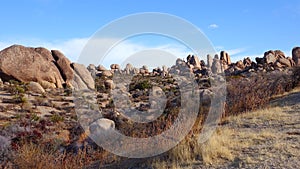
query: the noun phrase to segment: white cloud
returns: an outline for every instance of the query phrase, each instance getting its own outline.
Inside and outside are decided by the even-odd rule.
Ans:
[[[86,44],[90,40],[87,38],[74,38],[74,39],[54,41],[45,41],[36,39],[26,40],[17,40],[13,42],[0,42],[0,50],[1,50],[14,44],[18,44],[26,46],[35,47],[44,47],[50,50],[55,49],[62,51],[72,62],[77,62],[82,63],[86,65],[92,63],[96,65],[101,64],[107,67],[112,63],[116,63],[121,65],[127,64],[123,62],[127,59],[134,54],[142,51],[151,49],[156,50],[160,50],[171,54],[174,56],[174,60],[170,60],[169,66],[174,65],[176,58],[185,58],[190,52],[183,46],[175,44],[171,44],[154,46],[146,46],[135,43],[128,41],[126,41],[119,43],[110,50],[102,61],[99,58],[99,51],[105,46],[110,46],[119,40],[115,39],[96,39],[92,41],[92,45],[97,45],[87,52],[81,55],[81,53]],[[160,61],[161,58],[157,58],[153,57],[152,62],[155,61],[158,67],[162,65]],[[143,60],[146,65],[148,60]],[[84,56],[88,56],[85,59]]]
[[[217,24],[210,24],[209,27],[211,29],[215,29],[219,27]]]
[[[237,49],[233,49],[225,50],[228,54],[234,56],[232,55],[237,55],[241,53],[246,51],[246,48],[235,48]]]
[[[154,46],[146,46],[126,41],[121,43],[120,43],[112,48],[111,50],[105,57],[101,63],[107,67],[109,64],[113,63],[117,63],[121,65],[125,65],[129,62],[132,63],[136,63],[133,65],[138,67],[142,65],[156,66],[160,66],[164,65],[169,66],[174,65],[177,58],[184,58],[188,55],[189,51],[186,47],[179,45],[173,44]],[[133,58],[130,57],[138,57],[144,58],[138,61],[141,63],[139,63],[136,61],[131,61]],[[172,58],[168,57],[163,54],[170,56],[174,57]],[[144,52],[147,51],[147,54],[141,52]],[[153,53],[152,57],[151,53]]]
[[[6,42],[0,42],[0,50],[2,50],[5,48],[15,44],[18,44],[26,46],[35,47],[44,47],[50,50],[55,49],[62,51],[71,61],[76,61],[79,56],[82,49],[86,43],[88,39],[89,38],[74,38],[76,39],[72,39],[64,41],[56,41],[52,42],[40,40],[38,39],[22,40],[18,40]]]
[[[218,55],[221,51],[225,51],[231,56],[239,55],[247,50],[247,48],[242,48],[228,49],[224,48],[226,47],[220,46],[216,46],[215,48],[218,53]]]
[[[216,46],[214,47],[216,51],[220,51],[224,49],[224,47],[222,46]]]

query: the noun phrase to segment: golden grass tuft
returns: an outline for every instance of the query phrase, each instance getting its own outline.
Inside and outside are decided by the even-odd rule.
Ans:
[[[13,159],[13,162],[18,168],[23,169],[33,168],[38,169],[46,169],[44,168],[51,169],[80,169],[86,166],[90,163],[89,158],[85,151],[79,151],[78,154],[74,155],[68,155],[64,153],[58,154],[45,149],[42,147],[38,145],[30,144],[24,144],[16,153]]]
[[[231,148],[234,143],[234,140],[232,140],[233,130],[228,128],[217,128],[216,132],[215,132],[209,140],[200,146],[202,159],[205,164],[214,164],[219,163],[225,160],[229,160],[230,161],[234,160],[234,156],[231,151]]]
[[[234,140],[232,140],[232,136],[234,132],[232,129],[226,128],[217,128],[217,129],[210,139],[203,143],[201,145],[198,141],[198,137],[196,136],[191,137],[184,140],[179,144],[167,153],[166,157],[159,157],[151,162],[153,168],[165,169],[180,169],[183,165],[185,169],[186,168],[191,167],[193,164],[201,162],[207,165],[218,164],[228,160],[230,161],[234,160],[235,156],[231,153],[232,145],[234,144]]]

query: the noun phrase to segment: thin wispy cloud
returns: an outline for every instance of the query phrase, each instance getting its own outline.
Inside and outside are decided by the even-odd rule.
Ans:
[[[241,54],[242,53],[248,50],[246,49],[248,48],[242,48],[228,49],[224,48],[226,47],[220,46],[216,46],[215,48],[218,53],[222,52],[220,51],[225,51],[232,56]]]
[[[54,50],[53,49],[62,51],[71,61],[76,61],[78,58],[84,46],[88,40],[88,38],[73,38],[75,39],[53,41],[46,41],[38,39],[15,40],[13,40],[6,42],[0,42],[0,50],[4,50],[3,49],[15,44],[18,44],[29,47],[44,47],[50,50]]]
[[[101,64],[105,66],[105,67],[109,67],[110,64],[115,63],[122,65],[124,65],[123,61],[125,61],[133,55],[144,50],[148,50],[150,49],[163,51],[169,53],[174,56],[174,60],[170,61],[169,66],[174,65],[176,58],[185,58],[190,52],[186,47],[175,44],[169,44],[153,46],[147,46],[132,42],[127,41],[118,44],[111,49],[103,59],[99,59],[99,53],[96,53],[100,50],[96,47],[94,51],[89,52],[88,58],[81,58],[81,53],[83,49],[88,42],[89,38],[76,38],[63,41],[59,40],[59,41],[50,42],[46,41],[33,39],[31,40],[20,40],[12,42],[0,42],[0,50],[1,50],[14,44],[18,44],[30,47],[44,47],[50,50],[56,49],[62,51],[66,57],[67,57],[73,62],[86,61],[82,64],[90,64],[92,61],[94,65]],[[102,44],[106,44],[115,40],[111,39],[98,39],[96,43],[98,47]],[[158,66],[161,66],[160,59],[162,58],[157,58],[153,57],[152,62],[156,61]],[[145,64],[147,64],[147,60],[145,60]],[[98,62],[94,63],[93,61]]]
[[[237,48],[235,49],[225,50],[226,52],[233,56],[233,55],[237,55],[242,53],[246,51],[246,48]]]
[[[210,24],[209,27],[211,29],[215,29],[219,28],[219,25],[215,24]]]

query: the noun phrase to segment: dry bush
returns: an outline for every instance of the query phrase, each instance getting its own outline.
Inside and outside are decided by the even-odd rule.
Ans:
[[[226,101],[225,116],[235,115],[241,113],[254,110],[256,109],[265,107],[266,104],[268,104],[272,96],[273,96],[287,92],[299,85],[300,68],[296,67],[289,72],[282,72],[276,71],[278,72],[257,73],[248,77],[246,77],[238,76],[240,77],[232,76],[227,77],[227,96]]]
[[[20,149],[17,150],[13,159],[13,162],[16,166],[17,167],[21,169],[26,169],[30,168],[41,169],[47,168],[48,169],[80,169],[84,167],[85,167],[91,163],[90,158],[87,154],[86,151],[79,151],[77,155],[72,155],[64,153],[59,154],[45,148],[39,145],[35,145],[31,143],[23,145]]]

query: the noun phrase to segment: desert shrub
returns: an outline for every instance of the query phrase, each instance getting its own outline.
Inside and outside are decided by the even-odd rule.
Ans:
[[[12,94],[14,95],[25,94],[26,90],[27,92],[27,87],[26,83],[16,81],[12,80],[10,81],[10,85],[5,88],[8,91]]]
[[[25,144],[17,150],[13,158],[13,162],[17,168],[24,169],[32,168],[41,169],[47,168],[50,169],[65,169],[70,168],[75,169],[79,169],[83,168],[87,166],[91,163],[90,158],[86,152],[87,151],[80,151],[75,155],[64,153],[60,153],[56,152],[53,150],[49,149],[42,145],[38,145],[30,143],[26,144]]]
[[[141,90],[150,89],[152,86],[149,80],[141,80],[143,81],[138,81],[138,82],[130,86],[130,91],[133,90],[137,89]]]
[[[95,79],[95,87],[96,91],[103,93],[107,93],[110,91],[105,87],[104,83],[107,78],[102,76],[97,76]]]
[[[40,119],[40,118],[36,113],[32,113],[31,116],[31,120],[35,121],[39,121]]]
[[[278,95],[291,90],[296,87],[299,83],[299,77],[300,73],[299,68],[296,68],[291,71],[283,72],[275,72],[259,73],[252,75],[248,77],[240,78],[227,78],[227,93],[225,113],[226,116],[254,110],[258,108],[262,108],[268,104],[272,96]]]
[[[64,121],[64,117],[58,114],[53,114],[50,118],[51,121],[56,123]]]

